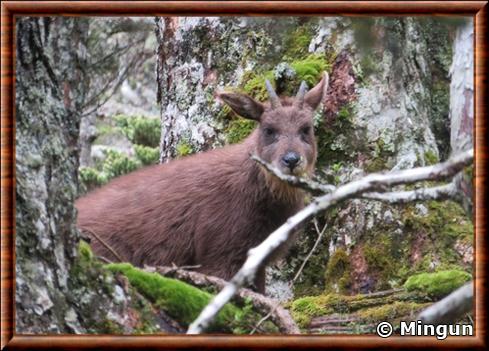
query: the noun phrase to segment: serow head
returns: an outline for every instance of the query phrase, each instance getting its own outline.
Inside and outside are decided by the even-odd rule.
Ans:
[[[325,72],[322,80],[307,93],[307,83],[302,82],[296,97],[279,98],[268,80],[266,82],[266,86],[269,96],[269,102],[261,103],[246,95],[238,93],[220,93],[219,97],[239,115],[245,118],[259,122],[259,126],[255,134],[256,142],[255,153],[265,161],[280,169],[283,173],[299,176],[309,175],[313,172],[317,154],[313,123],[313,113],[323,100],[328,87],[328,76]]]

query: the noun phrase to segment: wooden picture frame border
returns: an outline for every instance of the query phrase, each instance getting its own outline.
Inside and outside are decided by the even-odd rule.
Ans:
[[[302,1],[135,1],[77,2],[63,1],[37,2],[6,1],[1,3],[1,301],[1,348],[16,349],[64,349],[109,348],[113,349],[182,348],[275,348],[280,349],[333,347],[355,349],[366,347],[371,348],[476,348],[485,349],[487,345],[487,320],[485,314],[487,303],[487,248],[485,206],[487,187],[486,167],[488,158],[487,137],[488,133],[486,125],[488,96],[487,85],[488,46],[487,25],[488,1]],[[454,15],[472,16],[474,20],[474,44],[475,125],[474,132],[475,154],[475,260],[474,264],[475,286],[475,337],[449,337],[441,342],[433,337],[405,337],[395,336],[385,339],[375,336],[362,335],[328,336],[315,335],[243,336],[207,335],[138,336],[100,335],[34,335],[16,334],[14,330],[14,302],[15,272],[14,251],[15,219],[14,211],[15,187],[15,86],[15,49],[14,40],[15,16],[38,16],[58,15],[67,16],[230,16],[234,15],[247,16],[302,16],[353,15],[357,16]]]

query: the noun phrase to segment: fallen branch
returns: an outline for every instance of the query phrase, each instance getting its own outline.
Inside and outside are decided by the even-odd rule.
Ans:
[[[417,319],[426,324],[443,324],[452,323],[458,320],[471,310],[473,306],[473,281],[456,290],[449,295],[422,311],[419,315]]]
[[[243,304],[248,300],[253,304],[254,308],[264,313],[274,310],[270,315],[270,319],[279,329],[280,333],[297,334],[301,332],[287,310],[280,306],[277,306],[276,301],[265,296],[248,289],[241,288],[235,297],[236,301]],[[156,267],[145,266],[144,270],[151,272],[157,272],[162,275],[183,281],[200,288],[212,286],[219,290],[224,288],[227,282],[220,278],[203,274],[195,271],[190,271],[177,267],[158,266]]]
[[[236,293],[240,287],[254,278],[257,270],[274,251],[289,238],[290,232],[295,228],[318,213],[324,211],[330,207],[348,199],[359,196],[367,192],[376,191],[385,191],[386,188],[402,184],[412,184],[420,181],[444,179],[455,175],[473,161],[473,148],[455,156],[445,162],[430,166],[382,174],[371,174],[361,179],[340,186],[330,193],[314,199],[310,204],[290,218],[281,226],[267,237],[259,246],[249,250],[247,259],[241,268],[224,288],[204,309],[196,320],[190,325],[187,334],[197,334],[204,331],[222,308]]]

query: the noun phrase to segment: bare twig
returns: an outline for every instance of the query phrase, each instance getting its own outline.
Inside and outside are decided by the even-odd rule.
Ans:
[[[318,237],[315,242],[312,249],[310,251],[302,263],[291,282],[290,285],[293,286],[302,272],[305,266],[315,251],[325,233],[327,228],[327,224],[324,225],[322,230],[319,230],[319,228],[318,223],[316,218],[314,218],[314,223],[315,229],[318,234]]]
[[[472,309],[473,305],[473,282],[470,282],[456,290],[449,295],[422,311],[419,315],[417,319],[427,324],[439,324],[452,323],[462,317]]]
[[[331,192],[337,188],[332,185],[319,183],[312,180],[283,173],[281,170],[268,163],[256,155],[250,155],[252,159],[257,162],[270,172],[280,179],[292,185],[308,191],[315,195],[320,195]]]
[[[314,225],[316,230],[318,234],[318,237],[315,242],[312,248],[304,260],[296,273],[294,277],[289,283],[289,288],[292,288],[295,283],[302,272],[305,266],[312,255],[316,249],[324,234],[327,228],[327,224],[325,224],[322,230],[319,230],[318,223],[316,218],[314,218]],[[254,334],[262,323],[272,316],[275,311],[280,305],[280,301],[277,301],[275,305],[266,316],[265,316],[256,324],[254,328],[249,334]]]
[[[249,250],[247,259],[241,268],[224,288],[204,309],[196,320],[190,325],[187,334],[198,334],[206,329],[215,316],[244,283],[251,282],[257,270],[270,255],[282,244],[287,241],[292,230],[318,213],[324,211],[330,207],[348,199],[359,196],[366,192],[377,191],[400,184],[412,184],[420,181],[445,179],[454,175],[472,162],[473,158],[473,148],[455,156],[445,162],[430,166],[394,172],[387,174],[371,174],[363,178],[338,187],[333,192],[314,199],[310,204],[290,218],[285,223],[272,233],[258,246]]]
[[[118,262],[127,262],[127,260],[124,260],[110,245],[103,240],[100,236],[90,229],[85,228],[81,230],[88,233],[95,238],[108,250],[120,261]]]

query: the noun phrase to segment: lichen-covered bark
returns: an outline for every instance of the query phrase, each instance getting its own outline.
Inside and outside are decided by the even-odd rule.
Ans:
[[[88,22],[46,18],[20,18],[17,22],[16,125],[16,330],[24,332],[49,332],[80,331],[81,327],[67,297],[69,290],[69,273],[76,256],[76,248],[79,237],[75,227],[75,213],[73,202],[77,193],[77,178],[78,156],[77,145],[79,126],[79,118],[76,112],[83,97],[79,90],[80,70],[74,64],[83,48],[83,37]]]
[[[16,304],[16,332],[21,333],[91,333],[129,332],[164,329],[159,312],[155,312],[149,303],[107,271],[94,260],[89,250],[79,245],[80,236],[75,227],[76,212],[73,203],[78,191],[78,143],[81,105],[85,102],[87,87],[83,70],[88,20],[81,18],[31,18],[23,17],[17,19],[16,108]]]
[[[453,154],[473,147],[473,131],[474,121],[473,98],[474,89],[473,78],[473,68],[474,64],[473,53],[473,39],[474,33],[472,20],[467,20],[457,31],[453,48],[453,60],[450,72],[451,76],[450,93],[450,112],[451,132],[450,143]],[[457,177],[455,181],[461,194],[464,208],[472,218],[473,210],[473,171],[465,172]]]

